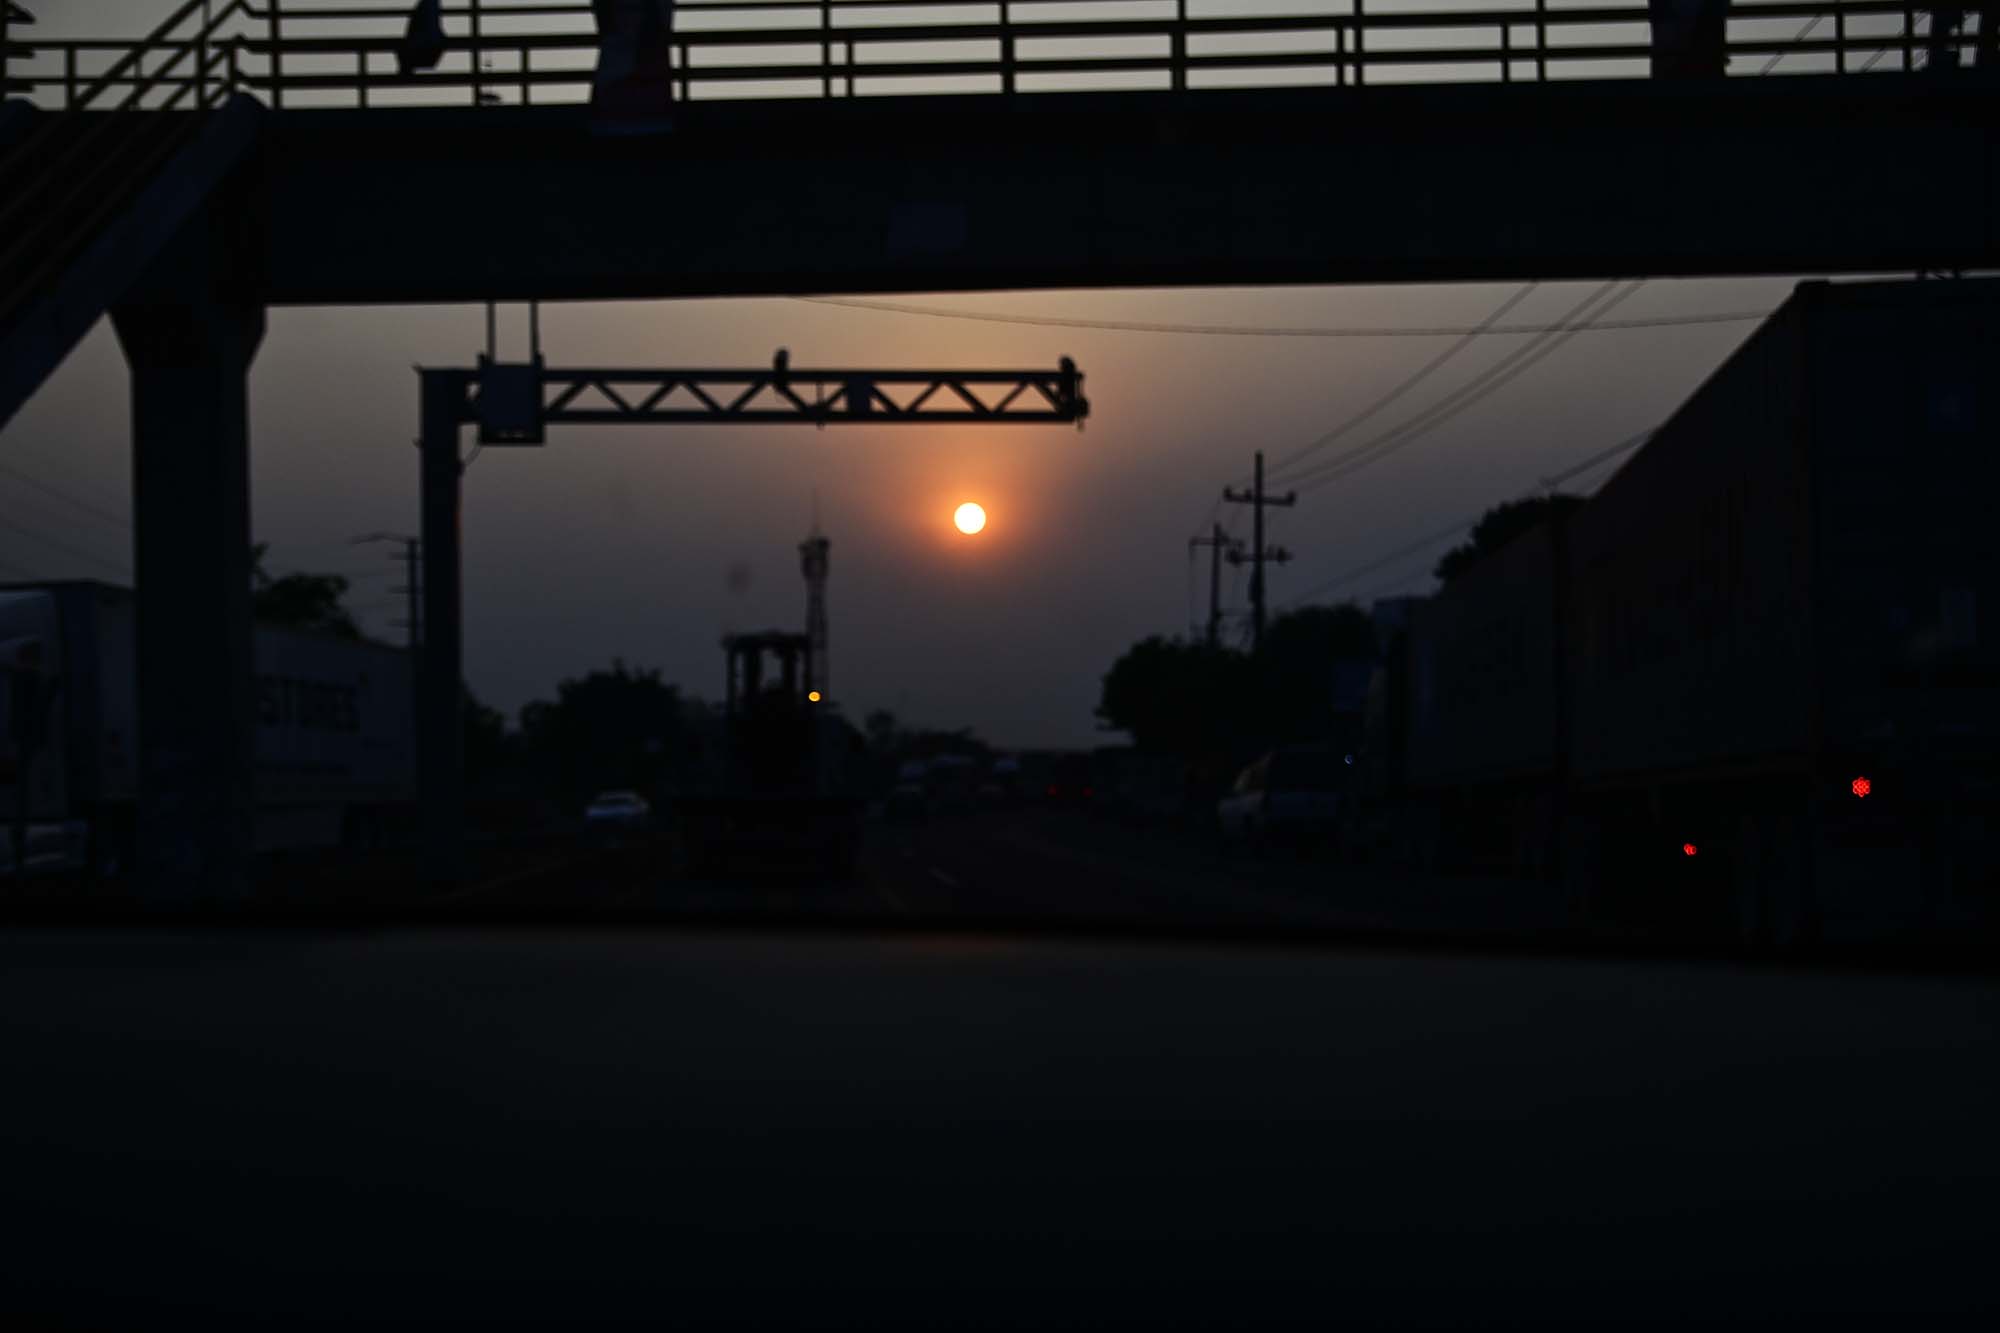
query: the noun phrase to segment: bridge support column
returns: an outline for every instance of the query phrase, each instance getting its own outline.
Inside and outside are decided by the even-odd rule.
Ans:
[[[427,370],[420,372],[420,485],[423,615],[425,629],[416,710],[419,782],[427,876],[436,889],[457,885],[463,876],[463,705],[460,520],[461,467],[458,438],[470,377],[463,371]]]
[[[249,896],[253,841],[255,727],[252,623],[247,375],[264,331],[264,308],[257,300],[228,293],[202,244],[171,246],[156,271],[173,277],[144,285],[112,317],[131,370],[135,539],[139,818],[136,868],[140,895],[151,904],[172,908],[239,901]],[[199,243],[210,239],[200,217],[190,229]]]

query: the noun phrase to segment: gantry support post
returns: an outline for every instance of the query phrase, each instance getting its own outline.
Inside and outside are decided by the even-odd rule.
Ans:
[[[463,877],[462,626],[460,527],[462,466],[459,451],[470,374],[460,370],[424,370],[420,372],[420,484],[423,623],[425,636],[419,666],[419,694],[416,711],[419,795],[428,879],[435,888],[450,888]]]

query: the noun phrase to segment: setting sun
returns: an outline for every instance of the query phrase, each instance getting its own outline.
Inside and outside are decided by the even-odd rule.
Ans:
[[[971,535],[980,532],[986,524],[986,514],[982,506],[976,503],[968,502],[958,507],[954,515],[954,521],[958,529],[964,534]]]

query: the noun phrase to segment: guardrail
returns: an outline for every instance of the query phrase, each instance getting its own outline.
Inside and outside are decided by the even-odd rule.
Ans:
[[[1645,5],[1581,6],[1525,0],[1473,10],[1431,10],[1396,0],[959,0],[682,0],[675,6],[673,81],[681,98],[866,96],[902,92],[1017,94],[1051,91],[1322,85],[1347,88],[1387,82],[1504,82],[1647,75],[1652,39]],[[395,57],[410,5],[194,0],[210,16],[199,35],[122,41],[32,41],[8,62],[10,88],[55,108],[81,105],[111,86],[138,90],[161,105],[180,80],[210,79],[209,55],[224,42],[230,83],[263,96],[273,106],[580,102],[586,100],[598,42],[588,0],[504,4],[475,0],[444,6],[448,51],[434,70],[401,73]],[[1927,11],[1911,0],[1780,0],[1734,5],[1727,32],[1731,74],[1762,74],[1781,60],[1800,72],[1912,71],[1925,63]],[[191,50],[201,74],[168,75],[167,64]],[[1968,56],[1976,42],[1963,33],[1944,47]],[[1283,13],[1242,13],[1258,4],[1284,4]]]

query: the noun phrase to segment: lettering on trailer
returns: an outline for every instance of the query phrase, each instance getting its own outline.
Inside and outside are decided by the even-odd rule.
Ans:
[[[359,688],[351,685],[311,681],[290,677],[265,674],[257,677],[259,721],[265,727],[295,726],[303,729],[353,734],[360,731],[358,702]]]

